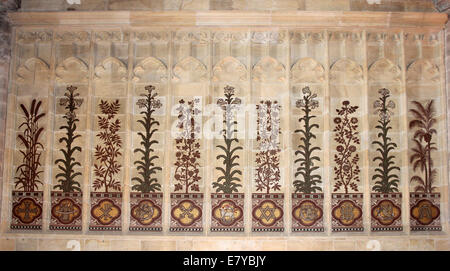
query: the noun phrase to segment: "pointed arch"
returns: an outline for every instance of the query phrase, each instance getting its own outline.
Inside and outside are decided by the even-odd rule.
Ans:
[[[400,68],[388,59],[384,58],[382,58],[373,63],[369,68],[368,73],[369,80],[375,80],[379,82],[401,82],[401,72]]]
[[[174,75],[173,80],[178,83],[187,82],[202,82],[207,80],[207,70],[206,66],[197,59],[190,56],[183,59],[176,64],[173,70]]]
[[[259,61],[253,68],[253,81],[258,82],[284,82],[286,79],[285,66],[277,60],[269,56],[266,56]]]
[[[158,59],[154,57],[148,57],[143,60],[134,68],[133,72],[134,74],[133,81],[138,82],[167,82],[167,68],[165,64]]]
[[[342,84],[359,84],[363,82],[363,72],[362,67],[352,60],[347,58],[344,58],[337,61],[331,66],[330,71],[330,81],[334,81],[335,83]]]
[[[76,57],[68,57],[61,63],[57,66],[56,71],[56,80],[60,82],[67,83],[82,83],[87,82],[88,76],[88,66],[80,59]]]
[[[428,84],[432,84],[439,83],[440,79],[440,75],[438,66],[434,64],[430,61],[426,59],[419,59],[411,63],[407,68],[406,75],[406,79],[407,83]]]
[[[127,80],[127,69],[124,63],[120,60],[114,57],[108,57],[103,60],[100,64],[96,66],[94,70],[95,74],[95,80],[105,82],[122,82]]]
[[[48,83],[49,77],[49,65],[43,60],[39,58],[33,57],[26,60],[23,65],[19,66],[17,70],[17,82],[20,84],[26,84],[35,85],[39,84]]]
[[[237,59],[233,57],[229,56],[219,61],[213,68],[213,72],[212,81],[215,82],[223,81],[224,82],[231,82],[246,81],[248,76],[246,67]]]
[[[319,62],[312,58],[304,58],[300,59],[292,66],[291,71],[291,83],[322,83],[325,79],[325,71],[323,67]]]

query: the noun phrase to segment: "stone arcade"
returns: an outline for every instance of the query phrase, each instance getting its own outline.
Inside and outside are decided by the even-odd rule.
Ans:
[[[67,249],[69,240],[83,250],[231,250],[367,250],[450,249],[448,165],[448,88],[446,84],[448,33],[446,1],[417,1],[309,0],[146,1],[142,0],[32,1],[1,1],[2,43],[0,71],[0,112],[1,198],[0,249],[27,250]],[[207,133],[207,127],[215,127],[214,137]]]

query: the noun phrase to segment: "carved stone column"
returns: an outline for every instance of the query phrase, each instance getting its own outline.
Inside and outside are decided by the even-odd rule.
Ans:
[[[3,161],[5,144],[5,138],[7,99],[8,85],[9,69],[11,46],[11,28],[7,16],[7,12],[12,11],[18,10],[20,7],[20,0],[1,0],[0,5],[0,161]],[[3,163],[0,163],[0,203],[2,198],[3,176]]]

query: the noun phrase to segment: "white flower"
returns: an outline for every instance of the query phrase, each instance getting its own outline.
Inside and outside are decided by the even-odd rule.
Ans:
[[[388,108],[394,109],[395,107],[395,103],[393,101],[389,101],[387,105],[387,109]]]
[[[382,104],[380,100],[376,100],[374,103],[374,108],[381,108],[382,106]]]
[[[310,89],[308,86],[302,89],[303,94],[310,95],[311,93]]]

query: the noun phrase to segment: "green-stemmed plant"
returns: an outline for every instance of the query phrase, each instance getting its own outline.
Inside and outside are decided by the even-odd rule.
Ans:
[[[320,150],[320,147],[312,146],[311,140],[316,138],[316,135],[311,131],[315,128],[319,129],[319,125],[311,123],[311,120],[317,116],[311,115],[311,111],[319,106],[319,102],[316,100],[317,94],[312,94],[308,86],[301,90],[304,94],[302,99],[297,100],[296,107],[301,109],[304,113],[304,116],[298,119],[299,123],[303,123],[302,129],[295,130],[295,133],[299,133],[302,135],[300,140],[303,144],[298,145],[299,150],[295,151],[295,156],[300,155],[300,158],[296,159],[293,163],[300,163],[300,166],[296,168],[295,177],[296,178],[300,175],[302,176],[302,180],[295,180],[293,184],[295,188],[295,192],[308,193],[315,193],[323,190],[318,184],[322,183],[320,174],[314,174],[312,173],[320,167],[314,165],[314,161],[320,161],[319,157],[313,155],[313,152]]]
[[[222,176],[218,177],[217,181],[212,183],[214,188],[216,188],[216,193],[222,192],[228,194],[235,192],[238,192],[238,187],[242,187],[240,178],[235,175],[242,175],[242,171],[234,168],[239,166],[239,162],[234,161],[240,157],[235,152],[244,148],[238,146],[232,148],[233,142],[239,143],[239,140],[233,136],[237,131],[234,127],[237,123],[237,121],[233,120],[233,113],[239,104],[241,104],[241,99],[234,97],[234,87],[226,86],[224,90],[225,99],[219,99],[217,103],[223,111],[225,128],[222,131],[222,133],[225,145],[217,145],[216,147],[223,150],[224,154],[221,154],[216,157],[217,160],[222,159],[224,167],[216,167],[222,174]]]
[[[160,108],[162,104],[159,99],[156,99],[157,94],[154,86],[150,85],[145,87],[148,93],[140,96],[146,97],[137,101],[138,107],[145,109],[140,113],[144,115],[143,120],[139,120],[136,122],[140,123],[145,130],[145,132],[139,132],[138,134],[141,138],[140,144],[143,148],[137,148],[133,151],[142,155],[141,160],[135,161],[134,163],[137,167],[138,173],[141,177],[135,177],[131,179],[139,183],[132,186],[132,190],[133,190],[145,193],[160,191],[161,187],[154,175],[163,168],[155,165],[154,160],[160,158],[154,154],[154,150],[152,146],[159,143],[157,140],[152,139],[154,133],[159,129],[155,128],[161,124],[152,116],[156,109]]]
[[[372,178],[372,180],[377,180],[372,188],[373,192],[386,193],[398,192],[399,176],[393,171],[397,170],[400,171],[400,168],[394,163],[395,156],[390,154],[397,146],[388,135],[390,129],[393,129],[390,125],[390,115],[393,113],[389,110],[395,108],[395,103],[391,100],[387,101],[390,96],[390,91],[385,88],[379,90],[380,98],[374,103],[374,107],[379,115],[378,125],[375,127],[380,131],[377,135],[379,140],[372,141],[372,145],[376,145],[376,149],[379,155],[373,159],[374,162],[379,161],[378,167],[374,169],[376,173]]]
[[[25,150],[19,150],[23,157],[22,162],[16,170],[17,177],[15,177],[15,189],[22,189],[26,192],[33,192],[38,189],[38,185],[43,183],[39,180],[39,176],[43,171],[37,170],[41,165],[40,160],[42,152],[43,151],[38,149],[44,149],[43,145],[39,142],[39,137],[44,129],[39,126],[39,121],[46,113],[38,113],[42,103],[41,101],[37,102],[36,99],[33,99],[29,110],[22,104],[20,106],[25,116],[25,119],[18,128],[20,129],[24,127],[24,131],[18,137],[21,143],[25,146]]]
[[[61,172],[56,175],[56,179],[59,184],[55,185],[53,189],[60,189],[64,192],[68,192],[81,191],[79,182],[75,180],[76,177],[82,175],[80,172],[76,172],[74,168],[77,166],[81,166],[81,164],[75,160],[74,155],[76,151],[81,152],[82,148],[78,146],[73,146],[75,139],[81,137],[81,135],[76,135],[75,132],[77,128],[76,124],[79,120],[76,115],[75,111],[80,107],[83,101],[81,98],[74,98],[80,95],[73,92],[78,88],[73,86],[69,86],[66,93],[64,95],[67,97],[60,99],[60,105],[65,107],[66,113],[63,117],[66,121],[66,123],[58,128],[67,130],[64,136],[59,139],[60,143],[65,143],[65,148],[60,150],[64,157],[64,158],[55,160],[55,163]]]

